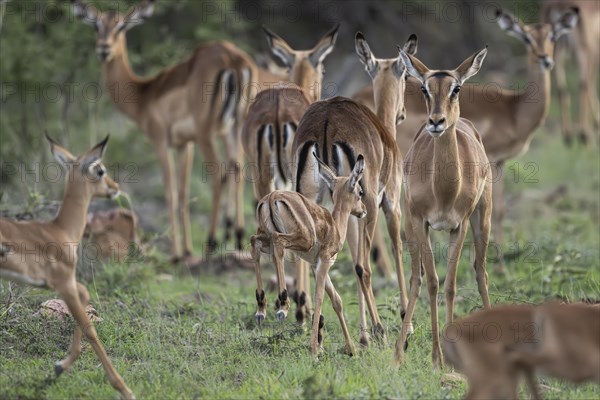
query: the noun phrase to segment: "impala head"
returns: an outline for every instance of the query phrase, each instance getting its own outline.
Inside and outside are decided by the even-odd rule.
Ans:
[[[408,73],[420,81],[422,85],[421,89],[424,95],[428,113],[428,120],[426,124],[426,128],[429,134],[434,137],[439,137],[450,127],[454,125],[460,117],[459,98],[459,91],[464,82],[478,72],[487,53],[488,46],[469,57],[454,70],[430,70],[419,60],[401,50],[400,54],[406,66]]]
[[[365,164],[364,157],[359,155],[351,173],[348,177],[337,177],[335,173],[319,158],[313,153],[319,164],[319,174],[321,178],[332,192],[332,197],[334,208],[340,207],[342,212],[346,211],[350,214],[359,218],[365,217],[367,213],[366,207],[362,200],[364,193],[360,183],[362,177],[364,172]]]
[[[303,88],[310,88],[310,93],[311,101],[316,101],[320,100],[322,77],[324,73],[323,62],[327,56],[332,52],[338,35],[339,23],[326,33],[311,50],[295,50],[290,47],[288,43],[276,34],[263,26],[270,49],[274,56],[278,58],[289,71],[289,79],[298,85]]]
[[[355,49],[368,74],[372,78],[376,110],[380,106],[378,102],[383,100],[393,102],[393,108],[395,111],[395,121],[396,125],[403,121],[406,116],[406,111],[404,105],[405,82],[408,77],[404,63],[400,57],[389,59],[378,59],[374,57],[366,40],[361,32],[357,32],[355,36]],[[412,34],[402,48],[406,53],[412,55],[416,54],[417,48],[417,36]]]
[[[127,13],[123,14],[113,11],[102,12],[93,5],[86,4],[80,0],[72,0],[73,10],[75,16],[85,23],[93,26],[96,31],[96,52],[101,61],[106,62],[111,61],[116,55],[125,50],[122,48],[125,31],[141,23],[152,15],[154,6],[153,0],[144,0],[138,5],[134,7]]]
[[[92,197],[101,197],[114,198],[118,196],[119,192],[119,185],[108,176],[105,166],[101,163],[109,136],[82,155],[78,157],[73,156],[70,152],[56,142],[46,133],[46,138],[49,143],[51,151],[55,158],[65,167],[68,172],[68,183],[74,185],[81,190],[83,190]]]
[[[559,37],[573,29],[577,24],[579,17],[579,9],[576,7],[572,7],[562,12],[557,12],[552,14],[552,24],[539,23],[527,25],[522,24],[514,15],[502,10],[497,10],[498,23],[501,29],[522,41],[526,46],[530,55],[539,61],[540,67],[542,71],[551,70],[554,65],[554,55],[555,43]]]

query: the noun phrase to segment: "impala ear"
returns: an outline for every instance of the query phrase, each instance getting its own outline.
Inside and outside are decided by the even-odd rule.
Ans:
[[[406,53],[403,49],[399,49],[400,57],[404,63],[409,74],[417,79],[422,83],[424,82],[424,76],[429,70],[420,60],[415,57],[411,55]]]
[[[151,17],[154,11],[154,0],[144,0],[138,5],[133,8],[125,17],[118,27],[119,30],[127,30],[139,25],[143,23],[147,19]]]
[[[76,157],[72,155],[69,151],[60,145],[54,140],[50,137],[46,130],[45,132],[45,136],[50,146],[51,151],[54,156],[61,164],[61,165],[65,166],[72,163],[76,160]]]
[[[572,7],[562,13],[557,14],[552,16],[553,22],[553,40],[557,40],[561,36],[565,34],[570,32],[576,26],[579,21],[579,7]]]
[[[378,69],[379,65],[377,61],[373,55],[369,45],[361,32],[360,31],[355,34],[355,50],[359,57],[359,59],[364,66],[368,74],[373,78],[376,76]]]
[[[319,164],[319,174],[322,180],[326,183],[330,190],[334,190],[336,182],[337,177],[335,173],[331,170],[327,164],[325,164],[313,151],[313,155],[317,160]]]
[[[519,21],[517,17],[510,13],[500,9],[496,9],[496,15],[498,24],[502,30],[503,30],[508,34],[513,36],[519,39],[527,44],[530,44],[530,40],[525,31],[522,25]]]
[[[417,37],[415,34],[411,34],[408,39],[406,43],[404,44],[403,49],[407,54],[411,55],[415,55],[417,51],[417,47],[418,41]]]
[[[72,7],[74,16],[81,20],[83,22],[89,25],[96,25],[98,17],[97,11],[95,6],[87,4],[80,0],[72,0]]]
[[[324,59],[332,52],[336,42],[340,25],[339,22],[328,32],[322,37],[312,50],[309,56],[309,60],[315,69],[319,64],[323,63]]]
[[[287,42],[279,36],[263,25],[263,29],[265,33],[267,40],[268,44],[273,55],[281,61],[286,68],[291,68],[295,61],[295,57],[293,49],[289,46]]]
[[[360,154],[357,159],[352,172],[350,176],[350,180],[348,182],[350,192],[354,190],[356,186],[361,179],[364,173],[365,165],[365,161],[363,156],[364,155]]]
[[[99,160],[101,160],[105,152],[107,143],[109,139],[110,135],[107,135],[104,140],[103,140],[86,152],[86,154],[82,156],[82,166],[85,171],[89,165]]]
[[[476,74],[480,70],[482,63],[485,58],[487,54],[487,50],[488,46],[486,44],[486,47],[478,52],[474,54],[463,62],[455,71],[457,74],[462,85],[465,81]]]

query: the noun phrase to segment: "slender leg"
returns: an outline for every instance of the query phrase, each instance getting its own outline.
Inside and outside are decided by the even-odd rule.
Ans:
[[[300,262],[301,267],[301,271],[304,275],[303,284],[303,291],[305,294],[305,299],[304,304],[305,302],[304,310],[306,318],[310,317],[313,308],[312,301],[310,278],[311,274],[310,268],[307,262],[301,259]]]
[[[313,319],[313,328],[310,341],[310,350],[313,355],[318,354],[320,342],[319,339],[319,333],[322,326],[322,308],[326,278],[331,264],[331,260],[319,260],[315,268],[315,299]]]
[[[85,305],[81,303],[80,298],[89,299],[89,295],[86,289],[81,285],[77,285],[73,280],[73,284],[68,284],[59,291],[59,293],[67,305],[72,315],[100,360],[111,384],[114,388],[120,392],[124,399],[133,399],[135,397],[113,366],[104,349],[98,337],[94,326],[85,312]]]
[[[178,208],[180,221],[183,228],[183,253],[184,257],[192,254],[193,247],[192,246],[190,215],[189,205],[190,191],[190,180],[194,157],[194,143],[190,142],[185,145],[177,149],[177,156],[179,164],[178,173],[179,182],[178,183]]]
[[[391,272],[390,265],[391,263],[386,249],[386,245],[381,226],[378,226],[375,231],[373,241],[371,252],[371,257],[377,268],[380,274],[388,280],[391,279]]]
[[[591,61],[587,52],[582,49],[578,49],[576,52],[576,58],[579,68],[579,100],[578,104],[579,112],[579,140],[585,144],[590,143],[592,135],[590,112],[590,93],[589,95],[590,82],[588,82],[588,78],[591,74],[588,70]],[[595,85],[592,90],[596,90]]]
[[[257,302],[257,310],[255,317],[258,325],[261,326],[266,317],[267,303],[263,286],[260,263],[260,254],[262,250],[263,243],[268,243],[269,238],[259,230],[256,235],[251,237],[251,253],[255,266],[255,271],[257,282],[256,298]]]
[[[504,273],[505,269],[503,257],[503,247],[504,243],[502,226],[505,213],[504,186],[504,164],[500,162],[496,164],[496,170],[494,176],[492,194],[493,192],[493,206],[492,213],[494,241],[498,256],[496,269],[498,273]]]
[[[367,347],[370,339],[367,327],[365,301],[360,275],[358,275],[358,268],[355,268],[357,281],[359,320],[359,341],[361,345]],[[353,216],[349,216],[347,235],[346,237],[355,266],[359,267],[358,250],[359,237],[358,239],[359,222],[357,218]]]
[[[488,275],[486,271],[486,263],[487,249],[489,241],[491,210],[490,195],[484,192],[477,207],[471,216],[470,221],[472,230],[475,249],[475,258],[473,268],[475,269],[478,288],[485,309],[491,308],[488,292]]]
[[[532,400],[541,400],[542,398],[538,387],[536,378],[533,370],[528,368],[525,372],[526,383],[530,391],[531,397]]]
[[[276,317],[278,321],[283,321],[287,316],[290,304],[288,298],[285,280],[284,259],[284,251],[287,246],[283,239],[288,235],[277,233],[273,233],[272,236],[273,262],[275,263],[279,292],[278,298],[276,301]]]
[[[446,324],[449,324],[453,322],[454,314],[454,303],[456,291],[456,282],[457,270],[468,227],[466,221],[463,221],[458,228],[450,232],[450,238],[448,254],[447,272],[444,284],[444,288],[446,300]]]
[[[82,336],[82,330],[79,324],[76,325],[74,329],[73,339],[69,349],[69,353],[67,357],[61,361],[56,363],[55,368],[56,375],[59,376],[64,372],[68,370],[73,363],[77,360],[81,353],[82,348],[81,344]],[[87,290],[79,283],[77,283],[77,288],[80,301],[83,304],[88,304],[89,298],[86,297]]]
[[[383,201],[383,211],[386,218],[387,225],[392,245],[392,250],[396,267],[396,271],[400,293],[400,315],[403,316],[406,310],[408,301],[407,296],[407,291],[403,269],[402,256],[401,221],[401,213],[399,204],[391,204],[390,201]]]
[[[412,320],[416,303],[421,291],[421,286],[422,280],[421,271],[423,267],[422,252],[422,247],[414,230],[418,230],[425,231],[424,222],[414,219],[410,219],[410,224],[405,224],[407,239],[407,244],[411,258],[411,271],[409,299],[407,309],[404,317],[400,334],[396,342],[395,351],[395,362],[398,367],[401,363],[403,358],[409,332],[409,325]],[[406,221],[409,221],[410,216],[408,207],[405,206]],[[425,232],[421,232],[421,237],[428,234]]]
[[[178,214],[177,210],[178,198],[178,194],[175,185],[174,170],[173,161],[166,143],[160,143],[155,145],[155,149],[162,169],[167,207],[169,211],[171,240],[171,256],[174,261],[178,261],[181,256],[180,239],[180,231]]]
[[[221,172],[220,167],[219,160],[216,153],[214,143],[208,138],[203,138],[198,143],[205,159],[206,171],[206,176],[211,175],[212,207],[211,217],[208,235],[207,248],[207,253],[212,253],[215,249],[217,244],[215,235],[218,222],[221,202],[222,186]]]
[[[325,288],[331,300],[333,308],[337,315],[340,323],[345,340],[346,344],[345,349],[346,354],[351,355],[357,354],[355,348],[349,333],[343,313],[343,305],[342,300],[332,283],[328,274],[326,277]]]
[[[376,306],[376,304],[371,282],[372,272],[370,264],[370,253],[372,240],[377,220],[378,207],[369,207],[366,200],[365,203],[368,210],[374,211],[374,215],[368,213],[362,222],[362,228],[359,232],[359,238],[362,233],[362,237],[358,242],[362,244],[359,248],[359,257],[363,262],[363,269],[357,268],[357,272],[360,276],[366,303],[372,322],[372,328],[375,338],[382,343],[386,342],[385,332],[381,323]]]
[[[561,115],[561,127],[563,139],[567,144],[571,143],[573,134],[571,124],[571,108],[570,95],[568,89],[565,71],[565,54],[567,50],[564,46],[557,46],[556,62],[554,72],[560,106]]]

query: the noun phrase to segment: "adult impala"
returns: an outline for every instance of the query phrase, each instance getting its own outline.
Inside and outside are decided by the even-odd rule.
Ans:
[[[439,282],[429,236],[429,229],[450,231],[450,244],[447,256],[448,266],[444,287],[446,300],[446,323],[452,323],[457,269],[468,227],[470,222],[475,246],[475,258],[473,266],[476,273],[478,287],[485,309],[490,307],[487,288],[486,255],[489,238],[492,201],[492,184],[491,169],[480,136],[470,121],[460,117],[459,94],[465,81],[478,72],[487,53],[487,47],[468,58],[454,70],[430,70],[418,59],[401,51],[401,56],[409,73],[422,84],[421,90],[424,96],[428,111],[428,120],[417,134],[404,162],[405,229],[410,251],[412,268],[409,300],[400,335],[397,339],[395,361],[399,364],[402,360],[408,333],[408,323],[412,318],[421,285],[421,272],[425,272],[430,303],[433,343],[432,358],[434,366],[442,366],[443,360],[439,339],[437,296]]]
[[[255,167],[256,175],[252,180],[256,199],[261,199],[275,189],[292,189],[292,145],[297,127],[300,120],[310,103],[320,99],[324,60],[333,49],[336,41],[339,27],[339,23],[320,39],[311,50],[295,50],[283,39],[265,27],[264,28],[271,52],[289,69],[288,81],[279,83],[276,87],[269,88],[260,92],[250,107],[242,132],[242,143],[249,162]],[[298,305],[296,316],[297,322],[303,322],[306,315],[310,312],[311,306],[308,267],[299,259],[293,268],[296,275],[296,298]]]
[[[536,130],[546,118],[551,96],[550,85],[550,71],[554,63],[553,56],[556,39],[568,32],[577,24],[578,14],[577,9],[566,9],[554,24],[539,24],[523,25],[511,14],[501,10],[497,12],[498,23],[503,30],[522,41],[526,46],[528,53],[528,76],[526,89],[519,92],[502,89],[490,91],[487,86],[479,84],[465,84],[459,102],[462,116],[472,122],[481,136],[488,158],[494,166],[493,201],[493,225],[494,241],[501,247],[504,243],[502,225],[505,213],[504,188],[504,162],[526,152]],[[419,81],[409,77],[406,86],[406,100],[407,118],[403,123],[397,126],[396,137],[403,155],[407,153],[414,139],[415,133],[425,121],[427,116],[426,107],[421,95]],[[367,87],[360,91],[356,96],[363,104],[368,104],[368,93],[373,90]]]
[[[85,311],[89,301],[89,293],[84,286],[76,281],[77,250],[74,246],[78,246],[83,236],[87,220],[87,210],[92,197],[102,197],[115,198],[119,192],[119,187],[107,174],[102,160],[108,137],[80,157],[76,157],[46,135],[53,155],[67,170],[67,182],[63,202],[57,216],[50,222],[35,221],[19,222],[0,218],[0,277],[24,284],[51,289],[57,292],[65,302],[76,323],[68,357],[54,365],[57,376],[68,370],[77,359],[82,351],[81,343],[84,332],[86,338],[98,357],[108,377],[110,383],[127,400],[135,397],[111,363],[92,323]]]
[[[401,188],[401,156],[392,133],[397,121],[403,110],[405,76],[406,70],[400,57],[390,60],[378,60],[370,57],[367,61],[373,68],[369,70],[384,82],[378,95],[380,99],[376,115],[366,108],[350,99],[339,97],[314,103],[308,109],[300,122],[293,145],[294,153],[294,163],[297,167],[295,190],[320,203],[329,190],[318,178],[318,164],[315,154],[340,175],[348,175],[356,162],[358,153],[363,155],[366,167],[361,183],[365,194],[363,200],[367,209],[367,217],[358,221],[352,216],[347,234],[357,277],[360,321],[360,343],[366,346],[369,341],[366,325],[365,302],[370,314],[373,331],[376,337],[383,340],[385,335],[377,310],[371,285],[370,248],[380,205],[385,213],[392,240],[396,244],[399,257],[401,252],[399,199]],[[356,45],[360,58],[366,57],[366,53],[362,51],[364,38],[357,34]],[[405,46],[409,49],[415,47],[416,37],[411,37]],[[396,259],[401,263],[401,256]]]
[[[126,32],[152,15],[153,11],[153,1],[145,0],[124,15],[112,11],[101,12],[79,0],[73,0],[74,15],[96,28],[96,51],[103,64],[104,79],[113,100],[118,109],[137,123],[151,142],[161,166],[172,239],[171,255],[175,260],[192,254],[192,244],[189,214],[189,184],[195,144],[200,148],[207,166],[217,169],[211,177],[212,206],[207,245],[210,249],[216,246],[216,230],[219,219],[224,175],[220,167],[223,160],[228,164],[227,171],[234,171],[235,175],[228,180],[233,193],[229,193],[236,203],[236,231],[238,247],[242,246],[243,229],[242,184],[239,167],[242,155],[239,136],[249,97],[250,81],[256,74],[256,67],[247,55],[230,43],[224,42],[210,42],[200,45],[191,57],[162,71],[151,78],[141,78],[135,75],[129,63],[126,41]],[[216,153],[217,138],[223,139],[226,155],[224,160]],[[175,168],[169,149],[176,149],[179,168]]]
[[[546,0],[542,6],[541,15],[544,22],[550,24],[560,23],[563,14],[570,9],[579,9],[579,22],[571,35],[567,36],[562,44],[557,47],[556,62],[554,70],[561,112],[561,124],[563,137],[567,143],[571,142],[575,136],[582,142],[589,142],[592,138],[593,131],[590,121],[594,121],[596,130],[600,129],[600,103],[597,90],[598,72],[600,65],[600,48],[598,44],[600,40],[600,2],[584,0]],[[573,126],[571,115],[571,104],[565,71],[567,60],[565,56],[566,50],[575,56],[577,70],[578,114],[577,125]]]
[[[329,167],[314,155],[319,163],[318,172],[322,180],[332,192],[333,208],[331,212],[296,192],[276,190],[265,196],[258,204],[256,213],[259,227],[256,234],[251,239],[252,253],[255,264],[258,288],[256,294],[258,308],[256,315],[257,323],[261,325],[266,315],[266,299],[262,284],[260,268],[260,252],[272,254],[277,273],[279,289],[276,316],[279,321],[284,319],[290,307],[285,283],[284,250],[289,250],[312,265],[315,277],[315,306],[310,347],[312,353],[317,354],[322,342],[323,317],[321,313],[324,292],[327,291],[340,322],[346,343],[345,351],[352,356],[355,352],[354,345],[350,337],[343,314],[342,301],[334,287],[328,273],[344,243],[350,214],[362,219],[368,213],[362,199],[364,193],[359,183],[364,173],[365,165],[363,157],[359,155],[351,173],[348,177],[337,177]]]

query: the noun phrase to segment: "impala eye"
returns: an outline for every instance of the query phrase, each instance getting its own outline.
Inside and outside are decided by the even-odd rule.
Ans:
[[[427,90],[425,86],[423,86],[422,85],[421,90],[424,95],[427,95],[428,94]]]
[[[452,91],[452,92],[453,95],[457,95],[460,91],[461,87],[460,86],[456,86]]]
[[[364,195],[364,191],[362,188],[359,193],[360,198],[362,198]]]
[[[103,170],[102,168],[98,170],[98,176],[101,177],[105,174],[104,168]]]

